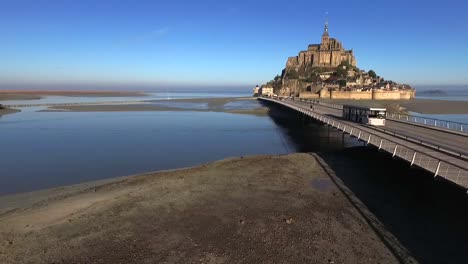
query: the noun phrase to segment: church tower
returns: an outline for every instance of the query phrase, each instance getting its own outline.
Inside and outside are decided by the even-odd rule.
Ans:
[[[330,42],[329,41],[328,25],[328,18],[325,23],[324,31],[322,35],[322,44]]]

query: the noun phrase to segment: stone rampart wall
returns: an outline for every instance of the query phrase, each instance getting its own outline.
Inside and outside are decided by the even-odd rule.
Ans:
[[[415,91],[384,91],[380,90],[366,91],[330,91],[323,89],[318,94],[319,98],[330,99],[334,99],[357,100],[410,100],[415,98]]]
[[[378,100],[407,100],[414,99],[415,97],[415,91],[390,91],[374,90],[373,93],[373,99]]]
[[[330,98],[333,99],[341,99],[360,100],[369,100],[373,99],[372,92],[370,91],[363,91],[361,92],[357,91],[331,91],[330,94]]]
[[[401,98],[401,92],[399,91],[387,91],[377,90],[373,90],[372,95],[372,99],[379,100],[400,100]]]
[[[321,98],[328,99],[330,98],[330,92],[326,89],[321,89],[319,93],[319,97]]]
[[[318,93],[308,92],[302,92],[299,94],[299,98],[310,99],[317,99],[319,98],[319,94]]]
[[[415,91],[400,91],[400,99],[405,100],[410,100],[415,98]]]

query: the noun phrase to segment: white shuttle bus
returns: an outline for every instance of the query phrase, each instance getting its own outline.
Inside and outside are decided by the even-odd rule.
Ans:
[[[349,120],[360,123],[365,124],[376,126],[385,126],[386,108],[363,107],[357,106],[347,105],[343,105],[343,119]]]

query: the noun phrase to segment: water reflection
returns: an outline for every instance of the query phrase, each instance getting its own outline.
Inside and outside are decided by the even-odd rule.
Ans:
[[[205,110],[209,109],[208,103],[204,102],[190,102],[170,101],[162,101],[160,102],[153,102],[152,104],[166,107],[171,108],[185,109],[196,110]]]
[[[281,129],[267,117],[210,112],[90,112],[27,112],[4,116],[0,122],[0,194],[26,191],[110,177],[127,175],[150,171],[190,166],[227,157],[260,154],[280,154],[295,150],[293,144],[281,136]]]
[[[238,109],[242,110],[253,109],[261,107],[261,104],[256,100],[239,100],[235,101],[231,101],[224,104],[223,108],[226,110],[238,110]]]
[[[112,177],[122,176],[157,170],[185,167],[229,157],[262,154],[282,154],[296,152],[309,152],[334,150],[356,145],[357,141],[318,123],[314,122],[292,112],[272,106],[268,116],[257,116],[204,111],[162,111],[140,112],[35,112],[45,107],[26,107],[20,113],[3,116],[0,123],[0,194],[28,191]],[[258,101],[245,101],[228,105],[229,108],[258,107]],[[194,107],[191,102],[183,102],[182,107]],[[178,101],[176,105],[181,106]]]

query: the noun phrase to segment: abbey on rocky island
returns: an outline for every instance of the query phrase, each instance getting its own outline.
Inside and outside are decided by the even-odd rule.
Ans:
[[[294,96],[304,98],[354,99],[374,99],[378,100],[403,99],[413,99],[415,96],[415,90],[408,85],[404,84],[399,84],[390,80],[386,80],[382,77],[376,74],[373,70],[365,71],[358,68],[356,60],[352,50],[345,50],[341,42],[334,38],[330,38],[328,30],[328,22],[326,22],[322,36],[321,43],[309,45],[307,50],[299,52],[298,56],[293,57],[289,57],[286,63],[286,67],[282,70],[281,75],[277,75],[274,79],[261,86],[254,89],[254,95],[269,96]]]
[[[297,56],[293,57],[289,57],[287,61],[286,68],[291,68],[304,66],[325,67],[336,67],[342,63],[342,62],[347,61],[351,66],[356,66],[356,60],[352,50],[345,50],[341,42],[334,38],[329,38],[328,27],[328,23],[325,23],[324,31],[322,35],[322,39],[320,44],[309,44],[307,51],[301,51]]]

